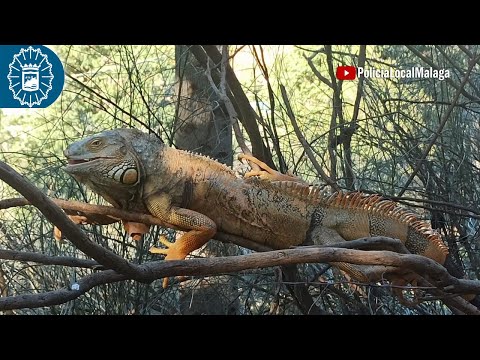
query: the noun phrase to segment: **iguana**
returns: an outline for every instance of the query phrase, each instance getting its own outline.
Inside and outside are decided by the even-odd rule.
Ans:
[[[384,236],[400,239],[411,253],[423,255],[443,264],[449,251],[440,236],[426,223],[410,212],[377,195],[368,195],[358,192],[337,192],[329,196],[322,195],[320,189],[294,181],[279,181],[274,177],[266,181],[253,176],[246,178],[237,177],[232,169],[210,158],[164,145],[162,141],[153,135],[134,129],[117,129],[102,132],[71,144],[64,152],[68,162],[65,171],[103,197],[114,206],[126,210],[150,214],[187,231],[173,244],[163,238],[159,240],[167,247],[163,249],[153,247],[149,251],[166,255],[165,260],[184,259],[189,253],[199,248],[215,235],[217,230],[244,237],[274,249],[283,249],[302,244],[333,244],[369,236]],[[346,271],[359,281],[377,281],[388,268],[379,266],[363,266],[335,262],[334,265]],[[270,176],[264,165],[262,171],[249,174]]]

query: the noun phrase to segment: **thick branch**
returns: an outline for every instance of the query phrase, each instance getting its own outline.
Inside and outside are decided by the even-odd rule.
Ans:
[[[58,199],[52,200],[64,206],[74,210],[82,209],[92,214],[102,213],[104,215],[110,215],[114,213],[119,217],[127,220],[170,227],[171,225],[163,223],[157,218],[150,215],[131,213],[111,207],[87,204],[79,202],[70,202]],[[335,248],[350,248],[373,249],[391,249],[400,253],[406,253],[407,251],[403,244],[397,240],[384,237],[374,237],[372,238],[363,238],[336,245]],[[238,245],[258,251],[266,251],[271,250],[267,247],[249,240],[229,234],[221,233],[217,233],[216,238],[221,241],[234,243]],[[443,266],[425,257],[419,256],[418,257],[434,264],[441,269],[443,273],[448,274],[447,282],[453,284],[454,279],[460,281],[460,283],[455,283],[456,288],[461,285],[462,290],[466,286],[470,289],[462,280],[451,277]],[[4,206],[6,203],[18,205],[26,203],[24,199],[8,199],[1,202]],[[311,247],[302,247],[302,249],[317,248],[316,245]],[[379,264],[389,265],[387,262]],[[416,268],[411,269],[418,272]],[[50,201],[50,198],[44,197]],[[394,264],[392,266],[400,266]],[[420,271],[419,275],[423,275]]]
[[[366,251],[335,248],[299,248],[236,256],[184,260],[180,261],[157,261],[138,266],[145,275],[145,280],[151,281],[168,276],[209,276],[241,271],[251,269],[302,263],[335,262],[345,262],[364,265],[385,265],[411,269],[428,279],[435,284],[449,285],[450,290],[460,293],[480,293],[480,281],[457,279],[453,277],[439,264],[432,260],[419,255],[399,254],[386,251]],[[118,274],[110,270],[93,274],[78,281],[79,290],[62,289],[41,294],[14,296],[0,299],[0,310],[14,309],[28,307],[39,307],[59,304],[76,298],[95,286],[102,284],[127,280],[128,276]]]
[[[94,287],[99,285],[121,281],[129,279],[126,275],[119,274],[112,270],[108,270],[86,276],[78,281],[79,290],[73,290],[69,288],[65,288],[38,294],[29,294],[6,297],[0,299],[0,310],[9,310],[25,308],[36,308],[61,304],[75,299],[87,292]]]
[[[252,155],[251,151],[246,144],[239,125],[238,122],[238,115],[232,102],[227,94],[227,90],[225,85],[226,81],[226,68],[228,64],[226,55],[229,50],[225,49],[222,55],[220,85],[217,87],[212,77],[212,70],[210,67],[210,58],[208,58],[206,63],[207,69],[205,73],[212,89],[218,97],[220,101],[222,101],[226,109],[232,125],[236,139],[243,153],[250,155]],[[252,164],[255,165],[255,170],[260,170],[257,164]]]
[[[152,262],[136,268],[142,275],[142,281],[149,282],[166,276],[189,275],[197,276],[202,275],[206,276],[257,268],[287,265],[310,262],[347,262],[357,264],[389,265],[412,270],[425,277],[437,285],[446,286],[449,291],[456,293],[480,293],[480,281],[458,279],[451,276],[444,267],[432,260],[418,255],[404,255],[383,251],[366,252],[358,250],[349,250],[344,248],[381,249],[391,249],[397,252],[406,253],[408,252],[399,240],[382,237],[374,237],[355,240],[340,244],[333,248],[303,247],[291,250],[273,251],[235,257],[202,259],[194,259],[186,261]],[[129,279],[134,279],[135,274],[131,276],[121,275],[112,271],[105,271],[100,274],[92,274],[80,281],[80,290],[62,289],[42,294],[9,297],[0,300],[0,310],[14,309],[24,307],[38,307],[59,304],[74,299],[97,285]],[[76,212],[83,211],[91,215],[102,214],[106,219],[118,218],[164,226],[172,226],[160,222],[157,218],[144,214],[129,213],[112,207],[87,204],[56,199],[51,200],[45,196],[48,201],[54,202]],[[15,252],[4,250],[0,252],[0,257],[14,260],[33,261],[49,264],[89,267],[95,266],[95,262],[89,260],[73,259],[65,257],[52,258],[40,254]],[[240,237],[228,234],[217,233],[216,238],[222,241],[229,242],[258,251],[269,251],[269,248]],[[26,199],[7,199],[0,202],[0,208],[25,205],[29,203]]]
[[[348,249],[371,250],[386,250],[404,254],[411,254],[408,250],[400,240],[386,237],[382,236],[378,236],[374,237],[367,237],[349,241],[333,245],[320,245],[304,246],[301,248],[326,248],[330,247]]]

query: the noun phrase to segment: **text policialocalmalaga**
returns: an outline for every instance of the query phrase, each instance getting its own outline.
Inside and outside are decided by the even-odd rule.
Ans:
[[[450,69],[435,69],[431,67],[412,67],[408,69],[376,69],[374,68],[368,69],[360,67],[357,70],[357,76],[363,76],[366,78],[434,78],[440,80],[450,78]]]

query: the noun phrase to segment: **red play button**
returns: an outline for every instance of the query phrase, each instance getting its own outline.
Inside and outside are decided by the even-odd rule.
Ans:
[[[354,80],[356,77],[356,68],[353,66],[338,66],[336,72],[336,76],[338,80]]]

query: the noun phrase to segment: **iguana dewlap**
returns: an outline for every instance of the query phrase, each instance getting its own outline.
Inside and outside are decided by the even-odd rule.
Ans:
[[[252,178],[244,179],[236,177],[233,171],[225,165],[206,157],[166,146],[156,136],[133,129],[116,129],[97,134],[71,144],[64,152],[69,164],[64,168],[67,172],[102,196],[115,207],[137,212],[149,213],[187,231],[174,244],[163,241],[169,248],[150,250],[166,255],[166,260],[183,259],[192,251],[199,248],[215,235],[217,230],[244,237],[275,249],[287,248],[305,243],[332,244],[369,236],[385,236],[400,239],[411,252],[429,257],[443,264],[448,251],[441,238],[428,224],[394,203],[377,195],[367,195],[360,193],[336,193],[328,197],[322,196],[319,189],[292,181],[269,182]],[[370,267],[335,263],[360,280],[374,280],[369,272]]]

